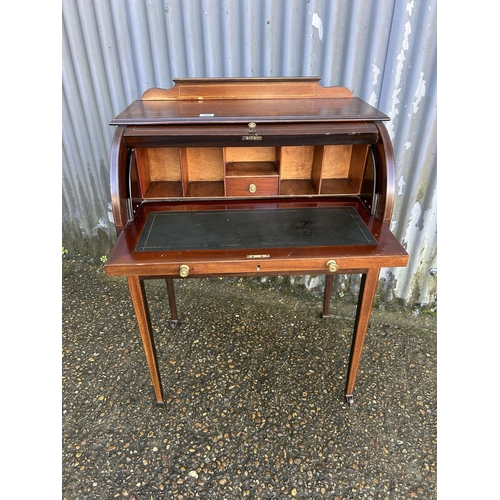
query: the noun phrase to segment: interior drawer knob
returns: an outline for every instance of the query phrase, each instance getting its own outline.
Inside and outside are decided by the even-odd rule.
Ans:
[[[335,272],[338,270],[338,266],[335,260],[330,260],[327,262],[327,266],[330,272]]]
[[[180,276],[184,278],[188,276],[189,274],[189,266],[187,265],[181,265],[179,269],[179,272]]]
[[[251,193],[255,193],[257,190],[257,189],[256,185],[252,183],[248,187],[249,192]]]
[[[248,128],[249,132],[254,133],[256,130],[257,124],[255,122],[252,122],[248,123]]]

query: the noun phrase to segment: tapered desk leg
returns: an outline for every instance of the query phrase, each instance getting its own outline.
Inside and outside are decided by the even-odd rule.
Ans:
[[[127,279],[132,300],[135,311],[140,332],[152,383],[157,403],[163,403],[163,394],[154,341],[145,290],[143,281],[136,276],[128,276]]]
[[[355,325],[350,355],[346,385],[345,394],[346,399],[349,404],[353,404],[353,395],[355,382],[363,348],[374,299],[377,287],[380,270],[379,268],[368,269],[368,273],[362,275]]]
[[[166,278],[166,282],[170,308],[171,314],[171,322],[170,324],[172,328],[176,327],[178,320],[176,305],[176,301],[175,296],[173,278]]]
[[[333,274],[327,274],[325,277],[325,288],[323,306],[322,318],[327,318],[329,315],[329,311],[331,299],[331,295],[333,282]]]

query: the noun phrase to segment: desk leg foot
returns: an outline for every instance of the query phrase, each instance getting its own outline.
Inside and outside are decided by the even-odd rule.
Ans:
[[[323,304],[322,318],[328,318],[329,316],[329,311],[331,299],[331,295],[333,282],[333,275],[328,273],[325,277],[325,288]]]
[[[136,315],[142,341],[144,350],[157,403],[163,403],[163,392],[161,384],[160,375],[157,360],[149,312],[143,280],[136,276],[128,276],[127,279],[131,297]]]
[[[351,394],[345,396],[347,404],[350,406],[353,406],[354,402],[354,396]]]
[[[357,374],[368,326],[372,307],[377,287],[380,270],[379,268],[371,268],[367,273],[362,275],[354,332],[351,347],[345,393],[347,398],[352,397]]]

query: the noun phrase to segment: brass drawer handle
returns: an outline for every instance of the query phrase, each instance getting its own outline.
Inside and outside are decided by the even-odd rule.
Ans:
[[[248,187],[249,192],[251,193],[255,193],[257,189],[256,185],[252,183]]]
[[[187,265],[181,265],[179,269],[179,272],[180,276],[184,278],[188,276],[189,274],[189,266]]]
[[[335,260],[331,260],[327,262],[327,266],[330,272],[335,272],[338,270],[338,266]]]

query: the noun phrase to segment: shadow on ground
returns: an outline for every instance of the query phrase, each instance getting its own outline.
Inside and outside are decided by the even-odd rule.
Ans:
[[[63,390],[62,498],[67,499],[237,499],[241,498],[270,499],[435,499],[436,491],[436,319],[430,315],[374,310],[358,374],[353,407],[346,406],[343,395],[355,310],[355,304],[337,297],[332,300],[330,319],[320,319],[322,296],[275,278],[263,284],[254,279],[216,279],[175,281],[180,324],[174,329],[169,328],[169,308],[163,281],[146,281],[166,404],[156,405],[125,279],[105,277],[102,265],[63,259]]]

